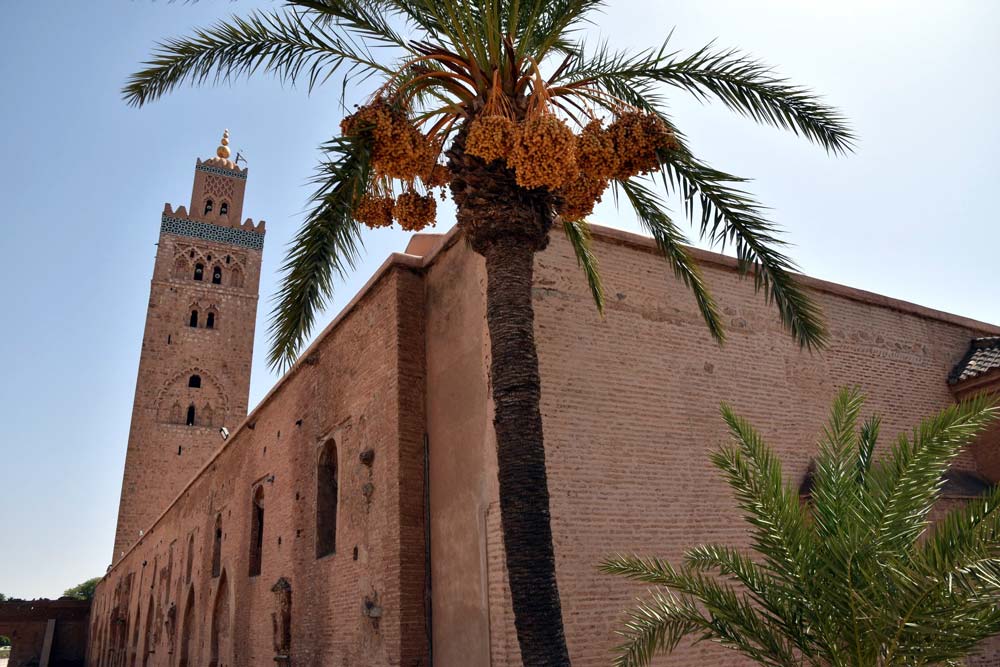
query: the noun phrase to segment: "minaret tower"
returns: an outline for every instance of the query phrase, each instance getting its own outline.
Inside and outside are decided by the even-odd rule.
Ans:
[[[124,472],[113,558],[116,562],[166,508],[223,442],[221,427],[235,427],[247,414],[259,279],[264,235],[264,221],[256,225],[249,219],[241,223],[247,171],[231,161],[227,129],[214,157],[196,163],[190,208],[165,206],[161,219],[158,247],[153,271]]]

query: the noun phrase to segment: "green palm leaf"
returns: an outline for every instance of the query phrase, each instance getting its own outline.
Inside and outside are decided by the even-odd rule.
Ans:
[[[903,438],[882,461],[873,455],[880,424],[876,417],[859,424],[864,398],[856,388],[838,393],[817,452],[811,508],[798,504],[793,489],[784,482],[780,462],[756,431],[725,405],[722,411],[735,443],[714,454],[713,461],[727,479],[751,528],[751,552],[718,545],[703,545],[687,550],[680,570],[658,558],[617,555],[602,562],[601,570],[655,587],[625,614],[616,664],[636,667],[648,665],[657,654],[673,650],[684,638],[715,642],[737,651],[759,664],[863,667],[956,664],[987,637],[1000,631],[1000,492],[998,488],[952,512],[928,530],[927,516],[936,501],[947,463],[997,416],[996,398],[979,397],[944,410],[915,428],[913,438]]]

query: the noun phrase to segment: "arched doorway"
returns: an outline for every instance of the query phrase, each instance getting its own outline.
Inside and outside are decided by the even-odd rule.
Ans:
[[[194,590],[192,586],[188,592],[182,618],[180,655],[178,665],[178,667],[190,667],[192,663],[191,647],[195,631],[194,622]]]
[[[152,621],[154,613],[154,600],[151,594],[148,602],[147,613],[145,619],[145,623],[143,649],[142,667],[147,667],[150,655],[152,652],[153,628]],[[137,622],[138,625],[138,617]]]
[[[211,658],[208,667],[231,667],[230,606],[229,602],[228,579],[226,571],[224,568],[221,574],[213,608],[211,627],[211,640],[210,644]]]

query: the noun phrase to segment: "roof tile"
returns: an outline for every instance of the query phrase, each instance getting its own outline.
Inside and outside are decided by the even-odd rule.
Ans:
[[[960,362],[954,368],[948,378],[948,382],[953,385],[985,374],[994,370],[1000,369],[1000,336],[994,336],[973,339],[970,343],[969,350]]]

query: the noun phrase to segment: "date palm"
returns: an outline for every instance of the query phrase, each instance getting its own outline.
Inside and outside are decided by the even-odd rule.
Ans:
[[[871,417],[858,427],[864,399],[856,389],[840,392],[821,438],[809,504],[801,504],[797,488],[784,482],[780,462],[754,429],[725,405],[721,411],[734,440],[711,457],[730,485],[749,526],[752,552],[708,543],[688,550],[678,568],[660,559],[618,555],[602,563],[603,571],[655,585],[650,597],[628,613],[616,666],[625,667],[648,665],[655,654],[672,650],[684,638],[714,641],[740,652],[758,664],[780,666],[880,666],[957,665],[982,640],[1000,631],[1000,485],[931,525],[929,515],[939,497],[945,472],[964,447],[996,417],[995,399],[980,397],[948,408],[921,423],[909,437],[901,435],[889,453],[875,457],[880,419]]]
[[[707,47],[683,57],[662,47],[632,54],[583,44],[577,33],[604,2],[594,0],[291,0],[283,10],[234,17],[186,37],[164,41],[123,90],[127,102],[140,107],[182,84],[216,83],[263,72],[313,88],[339,72],[342,89],[373,82],[371,100],[323,147],[313,207],[290,249],[272,317],[270,363],[280,369],[292,363],[332,293],[334,278],[353,267],[361,246],[361,223],[383,211],[386,224],[392,205],[399,215],[403,194],[424,208],[434,201],[422,194],[435,184],[449,187],[457,209],[457,221],[471,247],[486,259],[486,296],[502,522],[516,629],[524,662],[533,666],[569,664],[554,568],[531,295],[534,254],[546,247],[552,226],[561,226],[576,253],[599,309],[604,306],[600,277],[583,213],[566,205],[570,194],[558,187],[526,184],[527,164],[516,170],[502,158],[487,161],[465,146],[477,119],[501,115],[516,129],[543,117],[550,123],[599,127],[602,120],[629,118],[661,137],[644,168],[606,176],[616,195],[629,203],[679,278],[693,293],[711,334],[720,341],[725,337],[719,312],[685,246],[683,233],[665,209],[663,195],[677,193],[702,238],[734,245],[742,270],[776,307],[790,334],[804,347],[822,346],[826,336],[817,310],[794,280],[793,267],[756,202],[739,188],[744,180],[712,168],[696,158],[665,113],[664,89],[672,87],[704,99],[713,98],[753,120],[794,131],[835,154],[852,150],[852,136],[838,113],[738,52]],[[437,166],[396,178],[379,168],[379,154],[396,150],[396,144],[379,146],[377,113],[415,127]]]

